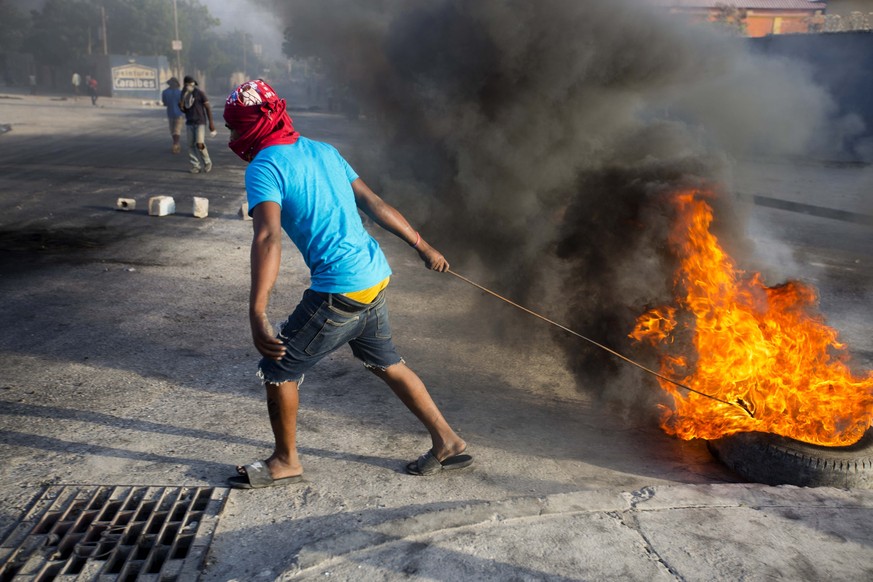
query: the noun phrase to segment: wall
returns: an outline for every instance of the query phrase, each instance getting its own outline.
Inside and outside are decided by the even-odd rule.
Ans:
[[[143,56],[131,57],[120,55],[110,55],[109,59],[111,96],[153,100],[160,100],[161,91],[165,88],[165,82],[171,75],[171,70],[167,58],[163,56]]]
[[[839,14],[840,16],[847,17],[854,11],[865,13],[869,13],[873,12],[873,1],[869,0],[829,0],[827,3],[827,14]]]
[[[747,37],[758,37],[773,34],[791,34],[808,32],[810,20],[814,15],[813,13],[785,12],[761,12],[749,10],[746,16]]]

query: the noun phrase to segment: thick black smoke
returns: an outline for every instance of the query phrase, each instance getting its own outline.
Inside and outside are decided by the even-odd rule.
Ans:
[[[672,263],[664,243],[670,216],[669,194],[681,188],[703,187],[715,190],[720,234],[737,252],[742,246],[727,181],[730,157],[758,150],[774,154],[800,153],[825,135],[832,104],[804,70],[788,62],[751,56],[740,39],[718,36],[711,29],[678,21],[645,3],[616,0],[419,0],[324,0],[316,1],[282,2],[290,49],[319,56],[338,85],[345,85],[375,126],[374,138],[383,140],[372,157],[358,162],[358,170],[390,200],[416,219],[426,237],[445,253],[455,268],[592,338],[632,354],[625,337],[645,305],[665,302],[671,289]],[[574,338],[557,333],[584,385],[599,384],[622,364]],[[516,325],[532,325],[519,314]]]

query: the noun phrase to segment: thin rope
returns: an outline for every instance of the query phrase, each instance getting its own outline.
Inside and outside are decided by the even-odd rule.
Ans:
[[[447,272],[461,280],[511,305],[529,314],[563,330],[583,340],[660,379],[675,385],[680,388],[726,405],[736,406],[754,418],[754,414],[741,399],[735,402],[730,402],[695,389],[670,378],[637,362],[602,344],[516,303],[449,269]]]

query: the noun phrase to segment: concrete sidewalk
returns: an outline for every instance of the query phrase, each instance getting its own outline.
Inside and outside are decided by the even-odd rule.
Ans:
[[[336,519],[337,534],[309,544],[300,552],[295,565],[282,573],[279,579],[392,580],[411,578],[428,580],[864,580],[873,576],[870,521],[873,516],[873,492],[750,485],[652,486],[633,492],[585,491],[534,498],[519,498],[498,502],[482,502],[434,511],[424,509],[381,521],[378,516],[360,519],[351,530],[344,520]],[[256,578],[272,579],[276,573],[267,567]],[[219,560],[209,570],[219,569]]]

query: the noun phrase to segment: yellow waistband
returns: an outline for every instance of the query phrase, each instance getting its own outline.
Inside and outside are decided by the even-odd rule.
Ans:
[[[388,286],[390,280],[390,276],[379,283],[367,289],[342,294],[342,295],[360,303],[369,304],[376,298],[378,294]]]

